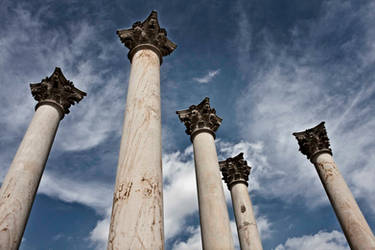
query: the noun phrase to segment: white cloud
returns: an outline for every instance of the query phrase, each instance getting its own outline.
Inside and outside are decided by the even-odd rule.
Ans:
[[[215,76],[219,74],[220,70],[221,69],[216,69],[218,70],[209,71],[205,76],[201,77],[193,78],[193,80],[198,82],[201,83],[207,83],[211,81]]]
[[[263,47],[259,48],[265,62],[257,65],[250,61],[248,56],[250,51],[238,51],[240,65],[254,65],[256,74],[250,77],[244,69],[243,74],[247,76],[249,82],[247,88],[237,101],[238,122],[244,139],[251,142],[256,141],[265,147],[254,155],[248,155],[247,160],[253,164],[252,174],[254,189],[269,197],[279,197],[288,202],[300,196],[309,201],[309,209],[321,204],[329,204],[328,200],[318,176],[313,166],[298,150],[298,145],[291,133],[312,127],[325,120],[335,159],[341,172],[357,198],[363,198],[375,213],[375,199],[369,198],[371,190],[375,190],[375,183],[370,181],[375,178],[375,172],[372,167],[375,162],[373,155],[375,144],[371,137],[375,129],[374,102],[373,96],[375,92],[374,77],[367,70],[373,66],[373,42],[375,37],[370,24],[375,18],[375,14],[371,10],[373,2],[354,11],[349,1],[330,1],[325,3],[320,18],[297,24],[291,32],[291,44],[283,44],[273,39],[272,34],[264,29],[260,35],[264,37]],[[344,43],[328,49],[336,50],[342,58],[338,60],[329,57],[325,46],[320,46],[320,40],[335,32],[345,34],[354,21],[364,23],[364,33],[355,34]],[[248,42],[245,33],[237,35],[239,44]],[[243,15],[238,21],[239,28],[244,26],[244,20],[248,22],[248,17]],[[249,147],[249,152],[256,152],[254,148]],[[342,21],[343,12],[347,18]],[[332,25],[340,22],[340,26]]]
[[[273,234],[272,228],[271,230],[272,225],[269,221],[266,216],[258,216],[260,217],[256,217],[256,221],[260,236],[262,240],[268,239],[271,238],[272,232]]]
[[[290,238],[283,244],[278,245],[274,250],[312,250],[310,249],[319,250],[349,250],[346,240],[343,234],[337,231],[327,232],[323,232],[321,231],[314,235],[308,235],[300,237]]]
[[[107,184],[98,182],[90,181],[75,180],[71,178],[59,176],[59,177],[56,176],[51,172],[46,171],[43,176],[39,187],[38,192],[49,196],[54,197],[66,202],[76,202],[90,207],[95,209],[99,214],[105,214],[107,209],[112,203],[112,198],[113,190],[112,185]]]
[[[90,240],[92,245],[98,250],[105,249],[107,245],[107,242],[109,233],[110,219],[111,211],[112,210],[108,209],[107,216],[103,219],[98,221],[97,224],[94,229],[90,232],[89,239]]]
[[[190,234],[190,238],[189,236],[185,241],[178,241],[174,244],[172,249],[175,250],[201,250],[202,248],[201,235],[200,228],[199,226],[197,227],[188,227],[186,231]],[[234,243],[235,249],[239,250],[239,242],[237,234],[237,230],[236,225],[234,221],[230,221],[230,225],[232,232],[232,236],[234,240]]]
[[[201,236],[200,227],[188,227],[186,230],[187,232],[191,234],[191,236],[185,241],[180,241],[174,244],[172,249],[175,250],[200,250],[202,249]]]
[[[195,173],[193,159],[192,147],[188,147],[183,153],[178,152],[163,155],[163,161],[164,179],[165,183],[164,188],[164,218],[166,239],[172,238],[185,229],[187,216],[194,214],[198,211],[198,202],[197,197]]]
[[[201,250],[202,248],[201,235],[200,228],[199,226],[197,227],[188,227],[186,231],[191,235],[184,241],[179,241],[175,242],[172,248],[174,250]],[[235,249],[239,250],[240,249],[239,242],[236,225],[234,221],[231,221],[230,224],[232,235],[234,241],[234,245]]]
[[[0,59],[0,81],[8,87],[2,88],[0,95],[0,103],[3,108],[0,111],[0,116],[4,118],[0,123],[5,134],[9,133],[21,135],[29,123],[33,114],[36,101],[33,100],[28,83],[37,82],[53,72],[55,66],[61,67],[63,72],[68,79],[73,81],[76,87],[84,91],[88,94],[79,104],[71,107],[71,113],[67,115],[61,123],[58,133],[58,139],[55,143],[55,147],[64,150],[84,150],[95,146],[104,141],[112,133],[119,133],[122,122],[121,117],[125,105],[126,71],[111,69],[111,75],[108,74],[108,55],[117,54],[115,49],[118,44],[96,42],[94,47],[99,52],[92,52],[92,41],[98,41],[97,37],[100,26],[94,26],[83,20],[79,23],[75,23],[64,29],[45,30],[46,25],[41,17],[44,10],[31,14],[26,5],[15,9],[16,14],[8,17],[7,29],[3,30],[0,39],[1,48]]]

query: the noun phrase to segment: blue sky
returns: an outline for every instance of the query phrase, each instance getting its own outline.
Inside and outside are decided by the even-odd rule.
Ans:
[[[53,145],[20,249],[105,249],[109,220],[130,66],[125,48],[116,35],[116,29],[129,28],[136,21],[145,19],[153,9],[158,11],[160,25],[167,29],[168,37],[179,46],[170,56],[165,57],[161,69],[164,193],[166,248],[178,250],[187,249],[200,249],[199,221],[193,158],[191,143],[174,111],[199,103],[207,95],[223,122],[217,133],[216,147],[221,161],[242,151],[252,168],[249,189],[261,234],[264,249],[286,250],[309,249],[336,250],[349,249],[314,167],[300,152],[292,132],[304,130],[325,121],[335,160],[357,201],[371,228],[375,230],[375,143],[374,139],[375,119],[375,2],[363,0],[351,1],[273,1],[269,0],[205,1],[16,1],[1,0],[0,13],[0,175],[3,179],[34,112],[35,102],[30,94],[29,83],[34,83],[51,74],[56,66],[61,67],[67,79],[72,80],[75,86],[88,94],[84,100],[71,108],[71,112],[61,123]],[[229,193],[224,185],[234,236],[236,237]]]

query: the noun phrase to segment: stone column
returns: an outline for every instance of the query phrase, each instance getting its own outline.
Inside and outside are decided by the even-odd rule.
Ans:
[[[122,42],[130,49],[128,57],[132,64],[130,73],[124,122],[120,149],[109,234],[108,249],[164,249],[163,209],[162,192],[161,126],[160,89],[160,66],[163,56],[169,55],[177,46],[168,40],[166,31],[158,25],[157,14],[154,10],[145,21],[134,23],[131,29],[116,31]]]
[[[41,83],[34,84],[30,84],[32,94],[38,102],[34,116],[27,130],[4,180],[0,192],[0,249],[18,249],[20,244],[31,209],[46,162],[60,121],[69,111],[70,106],[79,101],[87,94],[75,88],[73,84],[64,77],[60,68],[56,68],[52,75],[42,80]]]
[[[251,202],[248,191],[248,178],[251,168],[247,164],[243,157],[243,152],[232,158],[228,158],[227,160],[219,162],[221,173],[222,171],[223,179],[226,183],[231,193],[232,201],[237,227],[241,250],[263,250],[262,245],[257,226]]]
[[[203,249],[208,250],[227,250],[234,249],[233,239],[230,227],[229,218],[222,185],[215,144],[214,140],[215,136],[215,132],[221,124],[222,119],[216,115],[215,109],[211,109],[209,103],[209,98],[206,97],[199,105],[191,105],[188,110],[176,111],[180,119],[186,125],[186,133],[191,136],[191,140],[193,144],[197,185],[202,239]]]
[[[323,121],[320,124],[313,128],[301,132],[293,133],[297,140],[302,154],[306,155],[309,160],[314,164],[323,185],[333,208],[339,221],[346,238],[351,248],[357,250],[375,250],[375,238],[372,232],[360,210],[354,198],[345,181],[339,171],[333,159],[328,137]]]

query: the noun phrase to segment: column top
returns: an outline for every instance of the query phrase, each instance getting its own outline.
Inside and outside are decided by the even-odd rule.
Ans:
[[[195,135],[200,132],[207,132],[213,135],[215,139],[215,132],[219,127],[223,119],[216,115],[216,110],[210,107],[209,100],[207,96],[200,104],[196,105],[191,105],[188,109],[177,111],[175,112],[178,114],[180,121],[184,123],[186,127],[186,134],[190,135],[192,142]]]
[[[241,153],[234,157],[228,158],[226,160],[222,161],[219,162],[220,169],[222,173],[223,177],[223,179],[227,185],[229,190],[231,189],[234,184],[239,183],[244,183],[247,187],[248,185],[248,177],[250,173],[251,167],[247,165],[247,161],[243,159],[243,154],[241,151]]]
[[[131,62],[134,55],[138,50],[145,49],[149,49],[154,51],[158,55],[160,60],[160,65],[162,62],[162,57],[168,55],[174,51],[177,45],[175,44],[167,38],[167,32],[164,28],[160,28],[158,20],[156,11],[152,11],[150,15],[142,22],[138,21],[133,24],[131,29],[127,29],[119,30],[116,32],[119,37],[121,41],[129,50],[128,57]]]
[[[74,87],[73,82],[66,79],[59,67],[56,67],[54,71],[50,77],[45,78],[39,83],[30,84],[31,92],[34,98],[38,103],[35,108],[35,110],[42,105],[47,104],[54,106],[60,113],[62,120],[64,117],[64,115],[69,113],[70,106],[75,104],[82,100],[86,93]]]
[[[302,154],[306,155],[309,160],[313,163],[318,155],[322,153],[328,153],[332,155],[332,151],[330,147],[329,138],[328,138],[325,126],[325,122],[324,121],[312,128],[301,132],[297,132],[293,133],[297,140],[299,145],[299,150]]]

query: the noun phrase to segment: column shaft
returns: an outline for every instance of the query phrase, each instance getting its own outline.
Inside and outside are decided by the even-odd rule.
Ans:
[[[233,207],[236,221],[238,234],[240,242],[241,250],[263,250],[256,222],[252,206],[247,187],[244,183],[236,183],[231,188],[231,194]]]
[[[38,187],[58,126],[61,116],[57,109],[49,105],[42,105],[37,109],[17,152],[2,185],[0,193],[0,249],[18,249],[20,244],[31,209]]]
[[[194,136],[193,140],[194,154],[198,193],[200,220],[203,249],[208,250],[227,250],[234,249],[233,239],[230,227],[229,218],[224,195],[218,162],[216,149],[214,139],[210,133],[205,132],[201,132]]]
[[[360,210],[351,192],[339,171],[331,155],[327,153],[322,153],[317,156],[314,162],[314,164],[331,203],[345,235],[351,248],[355,250],[371,250],[375,249],[375,238],[372,232]]]
[[[125,114],[116,180],[108,245],[108,249],[164,249],[163,211],[162,190],[161,136],[160,80],[160,62],[159,57],[153,50],[144,49],[136,52],[132,59]]]

